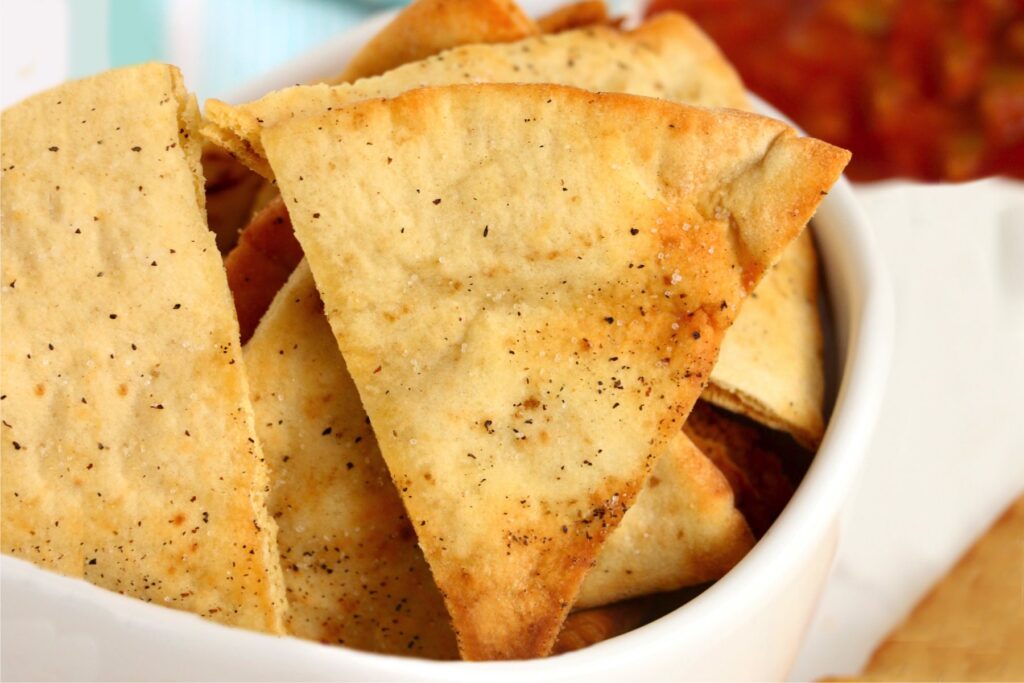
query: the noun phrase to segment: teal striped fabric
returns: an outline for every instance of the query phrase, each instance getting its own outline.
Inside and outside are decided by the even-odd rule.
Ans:
[[[250,79],[302,53],[359,22],[374,12],[402,2],[326,0],[68,0],[70,26],[68,75],[72,78],[93,74],[106,68],[154,60],[178,64],[184,71],[189,87],[202,98],[221,96]]]

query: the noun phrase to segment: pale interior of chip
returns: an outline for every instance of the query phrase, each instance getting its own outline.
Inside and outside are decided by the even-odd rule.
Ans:
[[[676,13],[663,13],[630,32],[623,32],[602,25],[496,45],[466,45],[416,63],[404,65],[378,77],[363,79],[352,84],[296,86],[271,93],[252,103],[234,107],[214,99],[207,102],[203,133],[262,175],[273,178],[259,134],[264,126],[323,113],[362,100],[394,96],[413,88],[431,85],[486,82],[561,83],[595,91],[625,92],[708,106],[746,107],[746,98],[742,83],[714,45],[690,20]]]
[[[720,358],[711,375],[711,383],[704,393],[704,398],[726,409],[743,414],[772,428],[788,432],[802,444],[813,450],[820,443],[824,430],[822,410],[824,395],[823,340],[818,303],[818,276],[815,250],[811,233],[807,230],[786,250],[749,299],[723,342]]]
[[[197,613],[230,625],[280,633],[285,602],[275,539],[276,527],[265,508],[266,472],[255,434],[232,303],[214,237],[205,223],[196,106],[173,67],[153,64],[116,70],[47,91],[6,110],[2,116],[2,330],[2,551],[136,598]]]
[[[763,272],[799,232],[848,159],[848,153],[796,135],[781,123],[737,112],[707,111],[654,100],[550,86],[482,85],[417,90],[391,100],[375,100],[273,127],[263,138],[338,341],[456,628],[462,656],[473,660],[545,655],[600,545],[628,507],[653,463],[666,451],[710,372],[722,333]]]

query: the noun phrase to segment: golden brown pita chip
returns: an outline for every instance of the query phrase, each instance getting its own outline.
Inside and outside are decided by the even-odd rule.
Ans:
[[[656,464],[634,504],[601,549],[596,565],[587,575],[575,604],[578,609],[602,605],[637,596],[672,590],[714,580],[721,577],[739,561],[753,545],[754,539],[742,515],[737,512],[729,482],[716,466],[684,436],[680,436]]]
[[[327,82],[334,84],[354,82],[359,79],[378,75],[405,64],[423,59],[457,46],[478,43],[503,43],[516,41],[539,32],[537,25],[511,0],[417,0],[405,8],[354,57],[343,72]]]
[[[589,26],[609,23],[610,19],[608,13],[606,3],[602,0],[584,0],[565,5],[537,19],[537,25],[543,33],[557,33]]]
[[[245,350],[245,361],[250,373],[258,435],[270,465],[272,485],[268,505],[279,526],[278,540],[290,606],[287,621],[288,632],[305,638],[379,652],[449,659],[459,656],[445,607],[415,540],[415,535],[378,449],[374,435],[326,319],[315,286],[305,263],[292,277]]]
[[[463,656],[474,660],[545,655],[600,545],[633,500],[647,472],[677,434],[714,361],[718,343],[744,296],[800,229],[848,159],[847,152],[796,135],[781,123],[737,112],[713,112],[644,98],[594,93],[556,86],[482,85],[417,90],[391,100],[375,100],[267,129],[264,142],[345,359],[455,624]]]
[[[204,222],[196,107],[175,68],[154,64],[112,71],[40,94],[2,113],[3,361],[2,551],[131,596],[201,614],[231,625],[279,633],[285,604],[275,541],[276,526],[265,510],[266,471],[254,432],[235,319],[214,238]]]
[[[1013,502],[997,522],[973,546],[876,650],[864,672],[870,678],[899,681],[937,680],[987,681],[1021,681],[1024,677],[1024,505],[1024,495]]]
[[[822,407],[824,394],[823,341],[817,299],[818,276],[815,250],[811,233],[806,230],[783,254],[752,295],[724,341],[719,361],[712,372],[710,385],[704,393],[704,398],[724,408],[747,416],[772,428],[788,432],[802,444],[813,450],[820,443],[824,430]]]
[[[271,494],[268,505],[279,525],[279,541],[289,598],[289,632],[310,639],[379,651],[446,659],[457,656],[447,613],[409,524],[326,318],[308,265],[303,263],[287,282],[244,352],[250,373],[258,435],[270,466]],[[712,580],[724,574],[753,543],[748,528],[732,504],[732,493],[716,469],[684,439],[680,447],[659,460],[636,502],[599,554],[597,567],[587,575],[576,607],[600,605],[631,596]],[[364,586],[386,585],[390,600],[383,601]],[[393,605],[401,604],[400,623],[394,623]],[[568,625],[559,638],[574,632]]]
[[[316,115],[362,100],[394,96],[419,86],[485,82],[556,82],[595,91],[629,92],[708,106],[747,106],[742,83],[711,41],[690,21],[677,14],[665,12],[635,30],[624,33],[601,25],[499,45],[470,45],[454,49],[425,60],[397,68],[381,76],[339,86],[297,86],[272,93],[255,102],[235,107],[216,100],[208,101],[203,133],[261,174],[273,178],[260,138],[261,128],[285,121]]]
[[[763,433],[764,428],[754,423],[744,424],[739,417],[715,409],[701,397],[688,418],[683,431],[726,477],[735,496],[735,504],[742,512],[755,535],[760,538],[776,519],[793,494],[793,486],[783,470],[782,463],[772,438]],[[737,318],[738,325],[743,316],[742,312]]]

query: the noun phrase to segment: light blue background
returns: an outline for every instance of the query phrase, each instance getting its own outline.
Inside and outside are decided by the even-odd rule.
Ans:
[[[191,47],[198,56],[198,68],[188,75],[189,85],[200,97],[221,96],[248,80],[332,37],[377,11],[403,2],[336,0],[203,0],[193,4],[195,37]],[[174,0],[69,0],[70,23],[68,76],[74,78],[90,75],[106,68],[154,60],[177,62],[170,26],[183,4]]]

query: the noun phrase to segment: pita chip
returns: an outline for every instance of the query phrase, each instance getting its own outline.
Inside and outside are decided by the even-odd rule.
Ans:
[[[608,24],[610,20],[606,4],[603,0],[583,0],[562,6],[537,20],[537,25],[543,33],[557,33],[569,30],[600,24]]]
[[[2,259],[3,303],[2,551],[136,598],[199,613],[229,625],[280,633],[285,603],[275,540],[276,526],[265,510],[266,471],[255,436],[234,315],[215,240],[204,220],[197,109],[173,67],[152,64],[107,72],[96,77],[67,84],[24,101],[2,114]]]
[[[806,231],[786,250],[749,299],[723,342],[720,358],[711,375],[711,383],[704,393],[704,399],[729,410],[744,415],[774,429],[788,432],[803,445],[812,450],[818,446],[824,433],[823,402],[824,395],[823,340],[817,299],[818,289],[817,260],[811,232]]]
[[[873,654],[864,672],[868,679],[900,681],[936,680],[986,681],[1019,681],[1024,679],[1024,553],[1024,499],[1019,497],[959,561],[945,578],[940,580],[899,626],[895,628]]]
[[[654,100],[550,86],[480,85],[416,90],[392,100],[375,100],[267,129],[263,137],[295,228],[324,300],[329,320],[457,632],[462,657],[476,659],[522,658],[547,654],[586,572],[653,465],[679,430],[715,360],[718,343],[742,299],[789,240],[794,238],[849,158],[847,152],[796,135],[782,123],[736,112],[713,112]]]
[[[416,542],[415,534],[377,446],[377,442],[329,326],[307,265],[303,262],[285,286],[244,351],[250,376],[258,436],[268,460],[272,485],[267,504],[279,527],[278,540],[290,607],[286,625],[290,634],[318,641],[391,654],[405,654],[437,659],[455,659],[458,654],[445,606]]]
[[[458,656],[447,614],[380,453],[374,435],[329,326],[307,264],[303,263],[290,278],[245,349],[259,438],[270,467],[271,492],[267,504],[278,525],[281,560],[289,599],[288,632],[302,637],[374,651],[446,659]],[[601,551],[596,568],[587,575],[576,607],[603,605],[625,598],[717,579],[742,557],[753,541],[745,522],[733,507],[731,491],[720,473],[682,436],[680,447],[660,459],[634,505]],[[366,589],[386,585],[389,602]]]
[[[608,604],[632,597],[673,590],[718,579],[731,569],[755,543],[744,517],[737,511],[729,481],[715,465],[685,436],[680,434],[667,452],[659,459],[636,500],[602,548],[595,567],[588,573],[574,607],[585,608]]]
[[[348,83],[359,79],[378,75],[405,64],[423,59],[457,46],[478,43],[503,43],[515,41],[539,33],[537,25],[511,0],[416,0],[403,9],[393,20],[361,49],[342,72],[328,82],[333,84]]]
[[[600,25],[498,45],[467,45],[393,70],[381,76],[343,85],[297,86],[274,92],[252,103],[235,107],[213,99],[207,102],[203,133],[260,174],[273,178],[260,137],[263,127],[320,114],[363,100],[391,97],[420,86],[489,82],[559,83],[595,91],[626,92],[707,106],[747,106],[742,83],[711,41],[689,20],[678,14],[665,12],[628,33]]]

